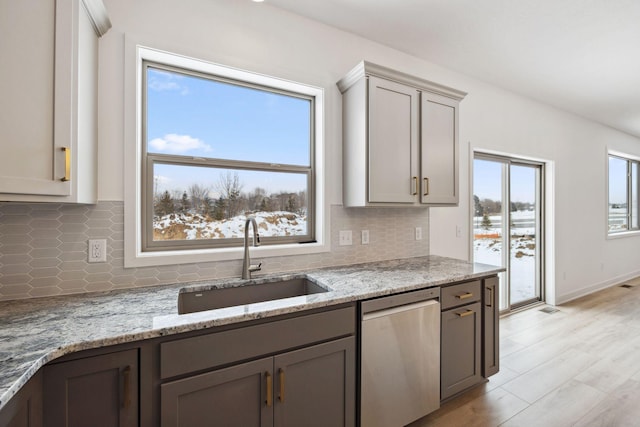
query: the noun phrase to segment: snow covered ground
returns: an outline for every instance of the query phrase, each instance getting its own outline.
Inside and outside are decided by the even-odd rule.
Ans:
[[[535,280],[536,261],[535,256],[535,211],[518,211],[511,213],[512,229],[510,265],[511,273],[511,301],[516,302],[536,297]],[[489,216],[491,223],[490,227],[482,227],[482,217],[474,217],[474,261],[494,265],[503,266],[503,240],[500,216]]]
[[[223,238],[243,238],[246,216],[243,214],[230,219],[210,221],[200,214],[181,213],[166,215],[154,221],[154,239],[159,240],[169,239],[180,240],[210,239]],[[276,211],[274,212],[258,212],[254,213],[258,227],[259,235],[264,236],[285,236],[304,235],[307,231],[306,217],[289,212]]]

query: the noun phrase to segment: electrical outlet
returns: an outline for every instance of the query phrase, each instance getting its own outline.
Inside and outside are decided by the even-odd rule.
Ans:
[[[341,230],[339,233],[339,245],[341,246],[348,245],[352,245],[352,231],[350,230]]]
[[[361,244],[364,245],[369,244],[369,230],[362,230],[361,233]]]
[[[106,239],[90,239],[88,243],[88,262],[93,263],[106,262]]]
[[[415,230],[415,240],[421,240],[422,238],[422,228],[420,227],[416,227]]]

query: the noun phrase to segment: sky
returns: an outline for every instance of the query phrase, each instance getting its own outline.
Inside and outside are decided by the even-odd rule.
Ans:
[[[147,148],[150,153],[170,154],[187,156],[308,166],[310,162],[311,101],[304,99],[149,67],[147,73]],[[158,190],[187,189],[193,182],[212,187],[218,182],[217,170],[208,168],[189,168],[158,165],[154,171]],[[254,173],[239,172],[244,191],[251,191],[258,186],[270,192],[289,191],[300,191],[306,188],[306,177],[300,174]]]
[[[493,161],[474,159],[473,172],[474,176],[473,185],[473,194],[478,196],[481,199],[502,200],[502,169],[505,163]],[[510,188],[511,198],[511,202],[528,202],[535,203],[536,179],[535,168],[516,165],[512,165],[510,171],[511,184]]]

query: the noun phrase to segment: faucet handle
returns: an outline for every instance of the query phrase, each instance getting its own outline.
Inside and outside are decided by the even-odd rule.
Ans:
[[[262,262],[261,262],[257,265],[250,265],[248,269],[251,272],[258,271],[262,270],[261,269]]]

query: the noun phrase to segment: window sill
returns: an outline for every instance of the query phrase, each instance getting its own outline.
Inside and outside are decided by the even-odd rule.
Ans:
[[[124,268],[161,266],[169,265],[237,260],[243,259],[244,253],[242,246],[233,248],[215,249],[201,249],[173,251],[143,252],[127,255],[125,250]],[[304,244],[289,244],[285,245],[250,247],[250,251],[252,262],[265,258],[311,254],[329,252],[329,245],[320,243],[306,243]]]
[[[640,230],[631,230],[633,231],[628,231],[612,233],[608,233],[606,238],[607,240],[611,240],[630,237],[640,236]]]

